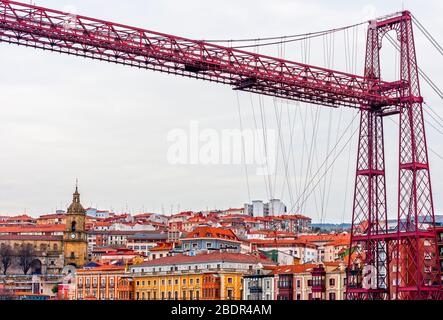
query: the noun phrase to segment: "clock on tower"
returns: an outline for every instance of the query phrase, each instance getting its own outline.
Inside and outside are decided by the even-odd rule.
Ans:
[[[87,262],[87,239],[85,229],[86,212],[80,202],[80,195],[78,191],[78,187],[77,184],[73,196],[73,200],[67,211],[66,218],[66,225],[63,239],[64,255],[65,265],[72,265],[76,267],[81,267]]]

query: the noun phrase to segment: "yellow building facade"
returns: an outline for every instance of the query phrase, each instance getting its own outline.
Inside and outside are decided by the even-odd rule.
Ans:
[[[242,294],[242,273],[238,272],[222,272],[198,272],[182,273],[178,272],[138,275],[134,277],[134,296],[136,300],[241,300]]]

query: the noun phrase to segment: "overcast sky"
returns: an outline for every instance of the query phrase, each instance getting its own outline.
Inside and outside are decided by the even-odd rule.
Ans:
[[[281,198],[290,207],[297,195],[289,196],[282,163],[272,180],[275,186],[270,194],[263,177],[256,175],[254,166],[248,166],[248,176],[243,165],[174,165],[168,162],[168,134],[175,129],[189,130],[190,124],[197,121],[200,128],[220,130],[240,128],[238,102],[242,112],[243,128],[254,130],[253,110],[259,113],[259,99],[244,93],[237,95],[229,87],[165,74],[4,44],[0,44],[1,71],[0,76],[1,107],[0,112],[0,215],[28,213],[34,216],[65,208],[70,201],[76,177],[79,181],[83,205],[123,212],[163,212],[167,214],[181,210],[202,210],[218,208],[242,207],[245,202],[256,199]],[[38,5],[196,39],[234,39],[299,34],[349,25],[400,10],[403,6],[414,14],[441,44],[443,25],[443,1],[340,1],[264,0],[182,1],[46,0],[37,0]],[[308,119],[304,124],[296,122],[292,152],[299,169],[289,172],[293,190],[305,184],[307,160],[303,155],[302,132],[306,131],[305,141],[315,141],[311,170],[315,172],[336,139],[355,116],[355,111],[320,108],[319,131],[313,136],[312,106],[281,103],[282,127],[289,126],[285,115]],[[354,177],[356,136],[354,137],[320,183],[306,202],[302,213],[314,219],[331,222],[350,221]],[[365,25],[358,30],[359,38],[351,37],[357,44],[358,58],[352,66],[347,65],[343,55],[344,35],[339,33],[334,39],[335,55],[324,55],[324,38],[312,42],[309,62],[316,65],[333,67],[337,70],[363,72]],[[388,207],[391,215],[396,215],[397,146],[395,125],[387,120]],[[442,59],[420,34],[416,38],[419,64],[438,85],[443,85]],[[430,152],[436,213],[443,213],[443,161]],[[286,45],[284,54],[276,47],[262,52],[298,61],[304,60],[301,44]],[[423,96],[439,115],[443,116],[442,101],[422,82]],[[428,126],[428,144],[436,152],[443,155],[443,144],[440,133]],[[276,128],[275,106],[271,98],[263,99],[268,128]],[[393,49],[382,64],[388,70],[396,70]],[[288,150],[288,130],[283,130],[285,143]]]

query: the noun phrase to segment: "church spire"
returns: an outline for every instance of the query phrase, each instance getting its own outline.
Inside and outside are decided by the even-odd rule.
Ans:
[[[80,202],[80,194],[78,190],[78,179],[76,179],[75,191],[73,194],[73,199],[71,204],[68,209],[67,213],[70,214],[83,214],[85,213],[85,209],[82,206]]]

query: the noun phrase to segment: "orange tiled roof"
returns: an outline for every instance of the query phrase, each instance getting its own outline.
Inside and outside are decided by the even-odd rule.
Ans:
[[[67,215],[63,214],[45,214],[47,215],[42,215],[37,219],[44,219],[59,218],[63,218]]]
[[[348,237],[339,238],[327,244],[327,246],[349,246],[350,244],[350,235],[346,236]]]
[[[57,232],[64,231],[66,227],[62,224],[43,224],[45,225],[25,226],[14,226],[0,227],[0,233],[23,233],[42,232]]]
[[[77,270],[76,272],[81,273],[93,273],[99,271],[123,271],[125,270],[125,266],[109,265],[100,265],[95,267],[82,269]]]
[[[254,255],[248,254],[244,254],[224,252],[216,252],[214,253],[202,253],[194,256],[184,255],[185,254],[164,257],[146,262],[137,266],[159,266],[172,265],[192,263],[211,262],[218,262],[216,261],[247,263],[256,264],[260,263],[268,265],[273,265],[276,263],[271,260]]]
[[[294,274],[301,273],[309,271],[318,266],[315,264],[302,264],[298,265],[289,265],[279,266],[274,269],[271,274]]]
[[[173,244],[171,243],[166,243],[160,242],[162,243],[158,243],[156,247],[151,248],[149,251],[160,251],[171,250],[173,246]]]
[[[300,235],[299,238],[300,239],[310,242],[329,242],[334,241],[340,239],[345,239],[349,237],[349,234],[345,234],[341,233],[342,234],[318,234]]]
[[[201,226],[203,227],[198,227],[193,230],[186,235],[185,239],[194,238],[211,238],[226,239],[235,241],[239,241],[239,240],[235,234],[229,229],[218,228],[206,226]]]
[[[16,216],[13,216],[9,217],[9,220],[35,220],[35,218],[33,218],[27,215],[20,215]]]
[[[112,226],[113,224],[114,223],[102,221],[98,221],[93,225],[98,226]]]
[[[252,239],[249,241],[253,244],[262,245],[295,245],[299,244],[310,245],[314,245],[307,241],[300,239],[272,239],[268,240],[260,239]]]

